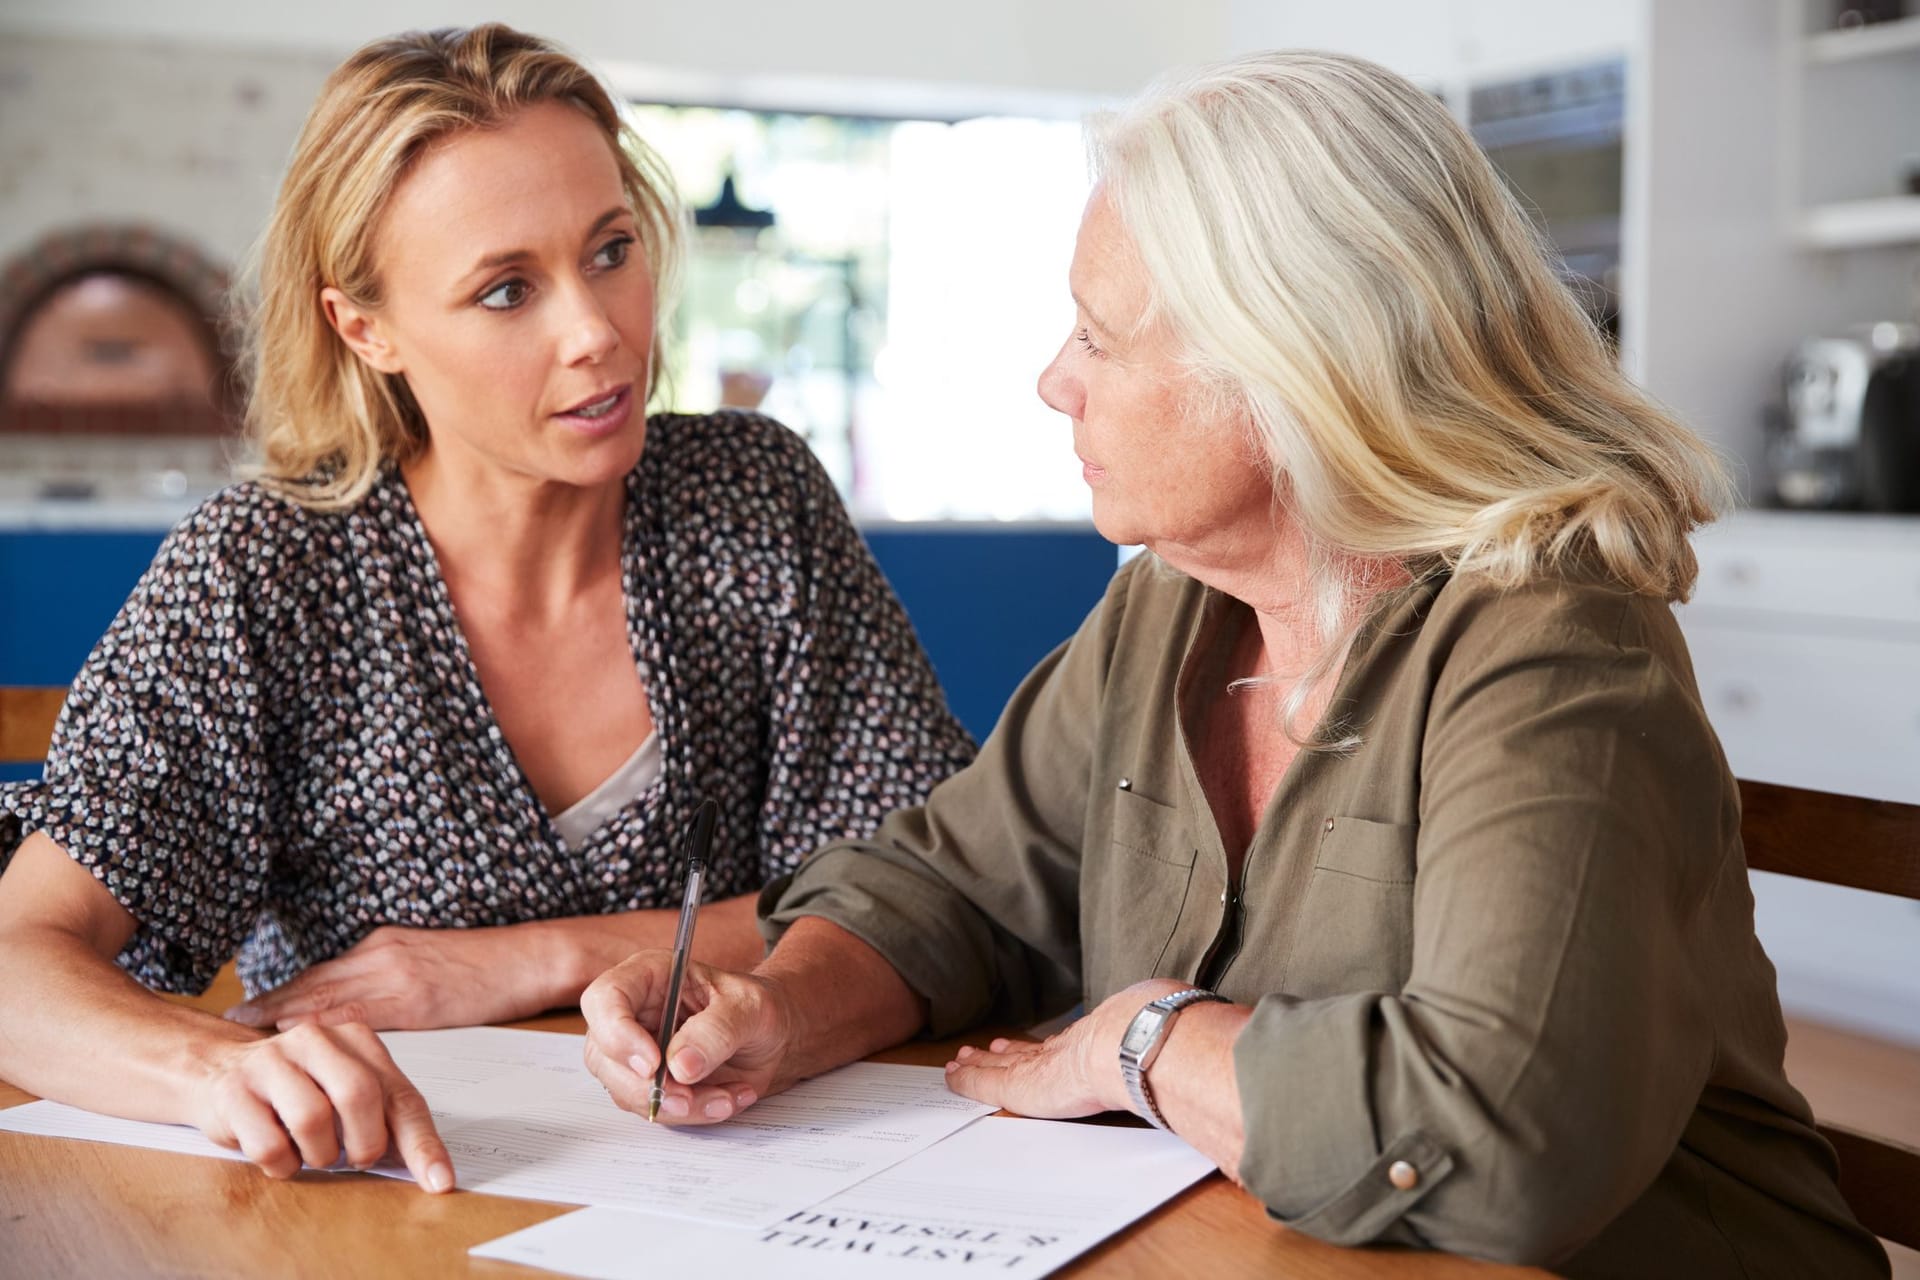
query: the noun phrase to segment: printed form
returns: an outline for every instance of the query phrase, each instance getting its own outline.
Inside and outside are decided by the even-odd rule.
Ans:
[[[582,1036],[481,1028],[383,1034],[396,1061],[426,1097],[463,1189],[543,1201],[616,1207],[742,1227],[770,1226],[937,1142],[993,1108],[951,1094],[940,1069],[856,1063],[762,1101],[726,1125],[692,1128],[656,1125],[616,1108],[582,1064]],[[0,1130],[106,1142],[231,1159],[241,1159],[189,1127],[126,1121],[43,1100],[0,1111]],[[405,1179],[405,1170],[389,1162],[373,1171]]]
[[[1048,1274],[1213,1171],[1213,1164],[1175,1136],[1160,1131],[997,1117],[981,1120],[859,1185],[770,1227],[748,1230],[659,1221],[616,1209],[587,1208],[471,1249],[473,1256],[510,1261],[599,1280],[650,1280],[665,1275],[753,1275],[828,1279],[988,1272],[1005,1280],[1027,1280]]]

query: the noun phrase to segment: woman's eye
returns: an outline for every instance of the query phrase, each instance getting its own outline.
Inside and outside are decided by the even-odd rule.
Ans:
[[[620,267],[627,260],[633,243],[632,238],[623,236],[610,241],[600,249],[595,259],[596,265],[606,268]]]
[[[1104,354],[1100,348],[1093,343],[1090,336],[1090,331],[1084,326],[1075,331],[1075,339],[1089,354],[1097,357]]]
[[[480,306],[487,309],[499,311],[511,310],[521,305],[525,300],[528,290],[526,283],[518,279],[510,279],[499,284],[480,296],[478,300]]]

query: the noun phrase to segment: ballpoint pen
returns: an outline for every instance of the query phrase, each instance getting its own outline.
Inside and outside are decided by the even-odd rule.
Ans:
[[[660,1056],[649,1096],[648,1121],[654,1123],[663,1097],[667,1070],[667,1047],[675,1026],[682,982],[690,952],[701,896],[706,864],[718,811],[713,799],[707,798],[701,801],[692,818],[686,844],[687,869],[683,901],[677,929],[672,967],[657,1040]]]

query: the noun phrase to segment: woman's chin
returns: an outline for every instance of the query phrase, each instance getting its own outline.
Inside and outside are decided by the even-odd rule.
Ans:
[[[1150,534],[1139,526],[1139,521],[1110,501],[1103,501],[1102,495],[1096,490],[1092,506],[1091,521],[1098,533],[1106,540],[1121,546],[1142,544]]]
[[[556,478],[584,487],[593,487],[622,480],[639,464],[645,450],[645,433],[644,428],[592,443],[590,447],[582,449],[577,446],[565,451],[572,456],[562,459],[554,469]]]

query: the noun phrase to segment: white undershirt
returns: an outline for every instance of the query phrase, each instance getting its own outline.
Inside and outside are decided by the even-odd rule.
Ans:
[[[587,795],[553,819],[555,828],[570,850],[577,850],[605,823],[653,785],[662,772],[662,753],[657,730],[651,732],[630,758]]]

